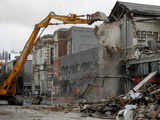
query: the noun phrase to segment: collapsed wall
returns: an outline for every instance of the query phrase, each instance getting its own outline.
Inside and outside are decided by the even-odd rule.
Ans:
[[[119,90],[120,78],[115,78],[116,76],[120,76],[120,65],[121,57],[120,40],[120,27],[119,23],[115,22],[113,23],[104,23],[99,26],[95,28],[96,34],[99,44],[98,54],[99,58],[99,70],[98,72],[99,76],[105,76],[108,78],[101,78],[102,86],[101,92],[102,96],[114,96],[118,94],[119,94]]]

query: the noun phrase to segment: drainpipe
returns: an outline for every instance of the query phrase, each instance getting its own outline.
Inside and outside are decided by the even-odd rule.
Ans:
[[[126,49],[125,56],[126,54],[125,58],[127,59],[127,46],[128,40],[127,42],[128,38],[127,39],[128,35],[126,34],[128,34],[127,29],[128,29],[127,24],[127,16],[125,14],[125,21],[126,29],[125,27],[126,36],[126,40],[125,38],[126,42]]]

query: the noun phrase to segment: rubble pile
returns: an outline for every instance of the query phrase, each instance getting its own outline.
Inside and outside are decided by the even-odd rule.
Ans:
[[[150,83],[146,85],[141,89],[138,91],[141,92],[141,98],[136,99],[136,98],[129,102],[131,103],[128,104],[135,104],[137,107],[134,112],[135,112],[135,116],[136,120],[141,120],[143,119],[148,120],[152,120],[150,119],[155,120],[160,119],[160,83],[158,82],[154,82],[156,83]]]
[[[89,116],[103,118],[107,118],[119,120],[159,120],[160,118],[160,84],[159,82],[156,82],[152,83],[148,83],[142,87],[137,91],[132,92],[125,94],[127,95],[123,95],[116,97],[108,98],[104,100],[106,101],[100,102],[86,102],[80,103],[81,112],[86,113],[88,113]]]
[[[79,104],[57,104],[50,106],[37,106],[33,105],[27,106],[23,106],[22,109],[28,109],[40,111],[64,112],[66,113],[71,112],[78,112],[85,113],[81,115],[107,119],[126,120],[160,120],[160,82],[158,81],[150,81],[152,77],[156,75],[157,72],[152,72],[143,80],[127,93],[124,95],[122,95],[114,97],[108,97],[108,98],[96,101],[91,101],[89,102],[85,100],[79,102]]]
[[[120,110],[125,106],[126,102],[126,100],[122,100],[121,96],[117,96],[119,97],[114,97],[106,98],[105,100],[96,102],[81,102],[80,105],[80,109],[81,107],[80,111],[83,113],[87,113],[90,116],[94,117],[103,118],[113,119],[117,116],[116,115],[118,112]]]

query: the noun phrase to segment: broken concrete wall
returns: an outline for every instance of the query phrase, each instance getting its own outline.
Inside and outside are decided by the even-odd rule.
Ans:
[[[99,66],[99,70],[98,72],[100,76],[119,76],[120,74],[120,65],[121,57],[120,40],[120,26],[118,22],[114,22],[116,23],[105,23],[99,26],[96,31],[96,35],[99,41],[98,58],[99,58],[98,62]],[[119,89],[120,79],[118,78],[104,78],[100,81],[103,82],[103,88],[102,88],[100,93],[105,96],[114,96],[118,94],[119,94]]]

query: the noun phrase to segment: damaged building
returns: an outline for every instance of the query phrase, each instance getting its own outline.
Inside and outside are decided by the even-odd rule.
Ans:
[[[127,73],[126,75],[131,77],[135,84],[139,82],[147,75],[151,72],[160,70],[159,64],[159,60],[160,40],[160,24],[159,20],[160,12],[159,14],[160,8],[159,6],[157,6],[140,4],[123,2],[117,2],[112,11],[109,17],[110,21],[113,22],[120,22],[120,48],[122,49],[123,53],[124,68],[122,69]],[[158,77],[153,78],[158,80]]]
[[[124,2],[117,1],[111,12],[109,16],[109,21],[107,21],[95,28],[96,34],[100,44],[99,49],[99,74],[103,74],[106,76],[112,76],[109,78],[103,79],[106,81],[106,93],[110,93],[108,91],[114,91],[115,95],[126,92],[131,89],[133,85],[139,82],[147,75],[151,72],[155,71],[159,71],[159,42],[160,30],[159,15],[160,7],[158,6],[140,4]],[[107,90],[110,84],[114,89]],[[156,76],[154,80],[158,79]]]
[[[109,21],[107,21],[95,28],[95,31],[98,42],[97,53],[97,61],[96,74],[94,74],[94,80],[90,84],[100,87],[94,90],[93,89],[94,93],[99,92],[100,97],[110,96],[114,96],[122,93],[126,93],[129,90],[136,84],[142,80],[145,76],[154,71],[159,71],[159,37],[160,33],[159,24],[160,26],[159,19],[159,14],[160,8],[159,6],[147,5],[132,3],[123,2],[117,1],[109,16]],[[159,75],[153,78],[153,81],[157,80]],[[82,83],[80,88],[85,88]]]
[[[41,47],[36,47],[40,45],[38,44],[35,48],[33,54],[33,59],[39,59],[40,62],[38,66],[36,60],[33,66],[35,70],[38,67],[37,71],[34,71],[34,77],[35,85],[43,93],[50,93],[47,91],[53,92],[57,96],[63,96],[74,95],[76,89],[79,89],[80,95],[84,95],[86,90],[91,86],[90,92],[92,92],[91,99],[95,97],[100,98],[108,96],[114,96],[126,92],[130,89],[152,71],[160,71],[159,60],[160,36],[160,30],[159,15],[160,8],[159,6],[147,5],[132,3],[123,2],[117,1],[110,14],[108,17],[109,20],[98,26],[93,30],[92,28],[72,27],[68,29],[60,29],[56,31],[48,39],[53,42],[49,42],[47,41],[45,45],[44,42],[46,40],[41,39],[42,44]],[[46,59],[41,56],[46,51],[48,51]],[[42,68],[44,73],[45,74],[41,74]],[[154,80],[158,79],[157,75]],[[46,77],[50,75],[50,79]],[[41,77],[43,78],[42,83],[41,81]],[[37,51],[41,51],[40,53]]]

